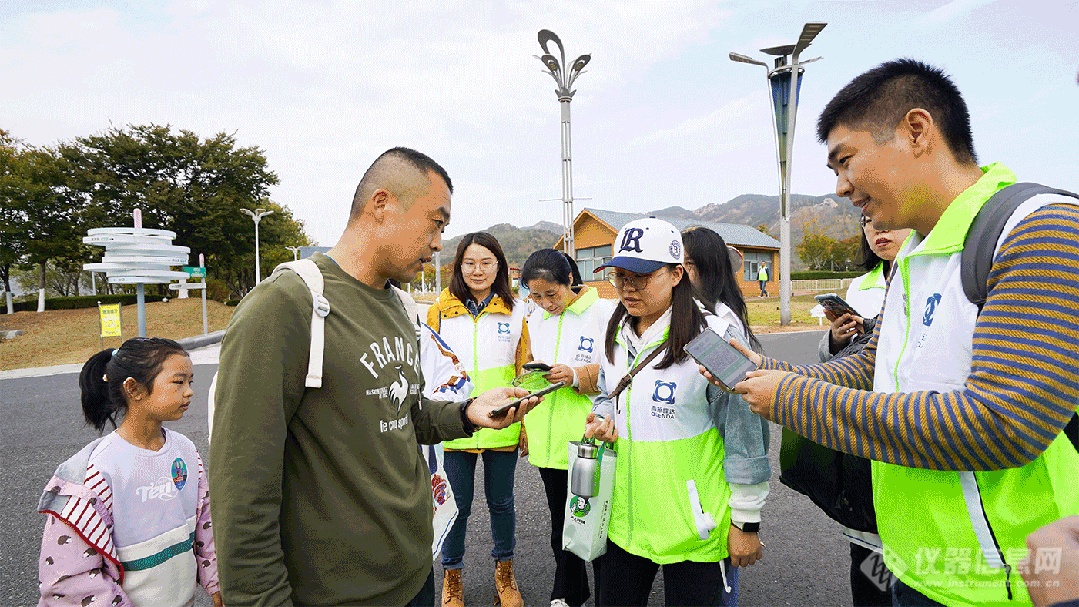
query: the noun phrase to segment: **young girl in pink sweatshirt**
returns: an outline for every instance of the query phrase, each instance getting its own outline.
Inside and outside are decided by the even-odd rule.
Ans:
[[[192,442],[180,433],[163,428],[161,422],[179,420],[190,405],[194,367],[180,344],[163,338],[133,338],[119,348],[100,351],[85,363],[80,376],[83,413],[88,423],[100,431],[110,422],[116,431],[94,441],[58,467],[39,502],[39,511],[47,515],[39,561],[40,607],[95,605],[105,607],[183,607],[193,605],[196,585],[202,585],[213,598],[214,606],[222,606],[210,515],[208,483],[201,458]]]

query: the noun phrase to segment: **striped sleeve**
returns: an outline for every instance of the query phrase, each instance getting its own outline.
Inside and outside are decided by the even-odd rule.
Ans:
[[[804,377],[823,381],[831,384],[863,390],[871,390],[873,382],[876,348],[882,323],[878,321],[875,325],[873,335],[861,352],[840,358],[834,358],[825,363],[809,365],[793,365],[776,359],[765,357],[759,368],[788,371]]]
[[[780,381],[775,406],[776,421],[817,443],[857,455],[904,466],[940,470],[994,470],[1022,466],[1038,457],[1061,432],[1076,412],[1079,378],[1079,205],[1053,204],[1037,210],[1017,225],[1003,242],[988,279],[988,297],[974,330],[971,372],[962,391],[881,394],[827,384],[826,372],[811,377],[792,375]],[[837,370],[830,377],[844,379],[848,373]]]

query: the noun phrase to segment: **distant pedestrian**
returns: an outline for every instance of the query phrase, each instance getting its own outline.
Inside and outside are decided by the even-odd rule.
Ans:
[[[110,422],[116,430],[90,443],[60,466],[47,485],[38,509],[47,515],[39,562],[40,606],[98,605],[111,606],[179,607],[192,604],[196,585],[201,585],[210,594],[216,607],[222,606],[209,504],[209,488],[202,461],[193,443],[180,433],[162,428],[162,422],[182,419],[192,399],[193,364],[180,344],[163,338],[132,338],[118,348],[99,351],[84,364],[79,381],[82,392],[82,407],[86,421],[100,431]]]
[[[768,296],[767,285],[769,278],[768,263],[762,261],[758,269],[758,280],[760,291],[760,297],[764,297]]]

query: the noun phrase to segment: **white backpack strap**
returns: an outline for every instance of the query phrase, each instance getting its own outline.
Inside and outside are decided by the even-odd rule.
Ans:
[[[305,382],[305,386],[311,388],[319,388],[322,384],[322,378],[325,342],[325,318],[330,312],[330,304],[323,295],[324,287],[324,280],[321,271],[312,259],[308,258],[279,265],[275,270],[288,269],[297,274],[304,282],[311,292],[312,296],[311,339],[308,371]]]
[[[397,287],[391,287],[400,300],[410,320],[414,324],[418,324],[423,321],[420,316],[419,307],[409,293]]]
[[[422,334],[421,324],[425,321],[421,317],[419,307],[409,293],[399,288],[391,286],[401,303],[408,319],[413,326],[416,334],[417,341],[421,340]]]

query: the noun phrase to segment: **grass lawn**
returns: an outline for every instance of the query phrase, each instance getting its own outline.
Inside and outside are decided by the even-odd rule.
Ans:
[[[0,330],[21,329],[25,333],[9,341],[0,342],[0,370],[47,366],[85,362],[92,354],[103,348],[100,338],[98,311],[95,307],[86,309],[47,311],[39,314],[35,312],[19,312],[13,315],[0,314]],[[177,339],[199,335],[202,331],[201,297],[184,299],[171,299],[168,303],[156,302],[146,304],[147,335]],[[208,323],[210,331],[224,329],[234,309],[212,300],[207,300]],[[137,306],[129,305],[122,308],[123,331],[125,339],[138,335]],[[104,338],[104,347],[117,347],[121,342],[120,338]]]
[[[43,313],[19,312],[13,315],[0,314],[0,330],[21,329],[24,334],[9,341],[0,342],[0,370],[80,363],[102,348],[99,332],[97,308],[88,309],[47,311]],[[201,300],[197,298],[173,299],[167,303],[159,302],[147,303],[147,331],[149,335],[178,339],[202,334]],[[790,327],[779,327],[779,297],[746,299],[750,319],[755,333],[770,333],[795,330],[824,329],[808,311],[816,304],[812,295],[797,295],[791,302],[792,321]],[[208,301],[209,328],[212,332],[225,328],[234,309],[215,301]],[[137,307],[131,305],[123,307],[123,328],[125,337],[137,336]],[[103,347],[116,347],[121,343],[119,338],[105,338]]]
[[[818,319],[809,315],[809,311],[816,305],[813,295],[795,295],[791,301],[791,324],[785,328],[780,326],[779,319],[780,302],[778,296],[763,298],[747,298],[747,303],[749,320],[755,333],[769,333],[796,330],[818,329],[825,330],[827,325],[818,325]]]

